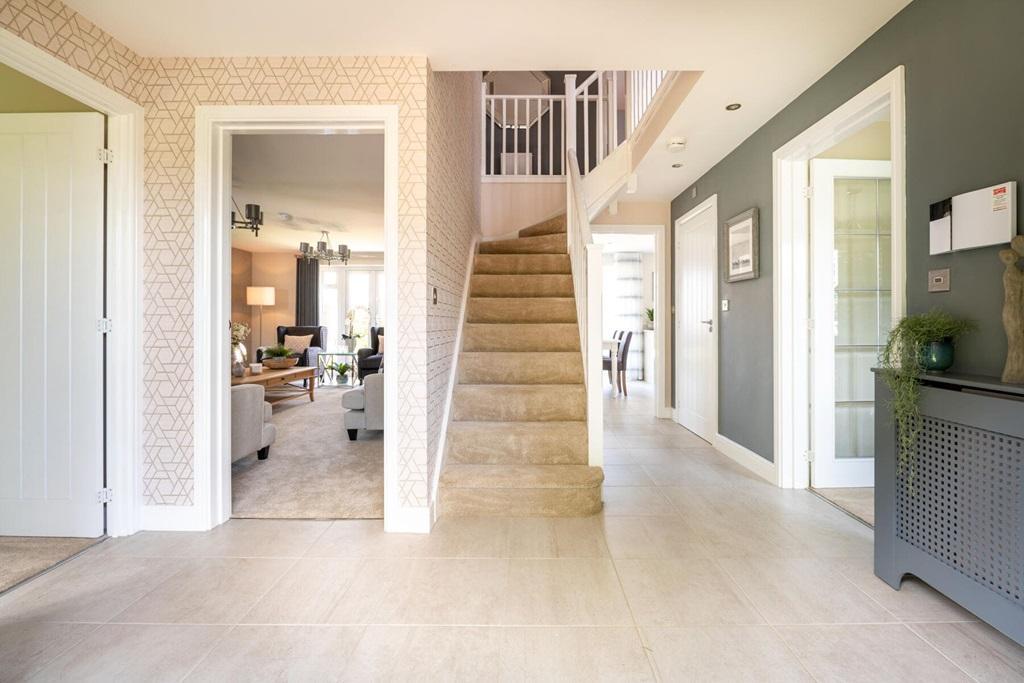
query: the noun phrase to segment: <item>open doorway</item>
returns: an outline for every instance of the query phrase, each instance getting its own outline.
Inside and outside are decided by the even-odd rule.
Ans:
[[[387,284],[384,269],[385,146],[383,130],[359,130],[344,134],[300,133],[250,133],[232,135],[231,202],[234,214],[231,232],[232,418],[231,508],[233,517],[327,519],[384,518],[384,321]]]
[[[874,522],[874,381],[872,372],[893,322],[902,317],[905,306],[905,254],[903,73],[899,67],[775,153],[775,261],[779,266],[775,291],[776,357],[776,447],[781,485],[807,488],[871,526]]]
[[[0,261],[0,323],[8,334],[9,367],[0,405],[0,424],[6,439],[0,457],[0,593],[77,554],[102,539],[107,529],[102,495],[105,487],[106,347],[104,328],[96,326],[106,317],[105,165],[97,152],[105,148],[106,118],[101,112],[10,67],[0,64],[0,238],[8,247]]]

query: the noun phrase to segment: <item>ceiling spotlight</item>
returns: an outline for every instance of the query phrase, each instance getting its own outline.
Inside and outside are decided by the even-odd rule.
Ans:
[[[279,212],[277,215],[280,220],[286,222],[290,222],[293,218],[292,214],[285,212]]]
[[[674,163],[670,166],[675,169],[681,168],[684,165],[680,162],[676,162],[678,163]]]
[[[725,109],[728,111],[735,111],[740,109],[742,105],[739,103],[731,103],[727,105],[726,105]]]

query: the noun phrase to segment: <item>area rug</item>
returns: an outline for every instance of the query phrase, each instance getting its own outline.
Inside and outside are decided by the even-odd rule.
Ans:
[[[101,539],[83,538],[4,537],[0,537],[0,593],[76,554],[98,542]]]
[[[254,453],[232,464],[233,516],[248,518],[348,519],[383,517],[383,432],[360,430],[357,441],[349,441],[343,422],[342,394],[349,388],[326,386],[316,390],[314,403],[302,398],[274,404],[272,421],[277,426],[277,437],[267,460],[259,461]]]

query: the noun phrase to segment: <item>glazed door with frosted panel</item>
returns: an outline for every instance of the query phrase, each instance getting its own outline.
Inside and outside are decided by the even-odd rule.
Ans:
[[[826,160],[811,161],[811,223],[812,397],[812,460],[811,483],[814,488],[869,487],[874,484],[874,385],[872,372],[892,324],[892,250],[890,208],[891,165],[888,161]]]

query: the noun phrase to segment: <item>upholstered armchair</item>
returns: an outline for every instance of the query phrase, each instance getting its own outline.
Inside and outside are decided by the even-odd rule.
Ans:
[[[370,348],[365,348],[357,350],[357,362],[358,376],[361,382],[367,375],[379,372],[383,361],[383,352],[382,345],[384,333],[384,327],[370,327]]]
[[[357,440],[358,429],[371,430],[383,430],[384,408],[384,373],[374,373],[366,376],[362,386],[349,390],[342,395],[342,407],[346,409],[344,416],[344,423],[350,440]]]
[[[257,452],[258,460],[268,459],[270,447],[276,439],[276,427],[270,421],[272,413],[272,405],[264,400],[265,392],[264,387],[256,384],[244,384],[231,387],[231,460],[233,462]]]
[[[300,355],[298,366],[315,368],[316,377],[320,376],[320,371],[318,359],[320,354],[325,348],[328,337],[328,331],[326,326],[280,326],[276,327],[277,335],[277,344],[283,344],[286,336],[303,336],[312,335],[309,346]],[[257,349],[257,362],[261,362],[263,355],[263,347]]]

